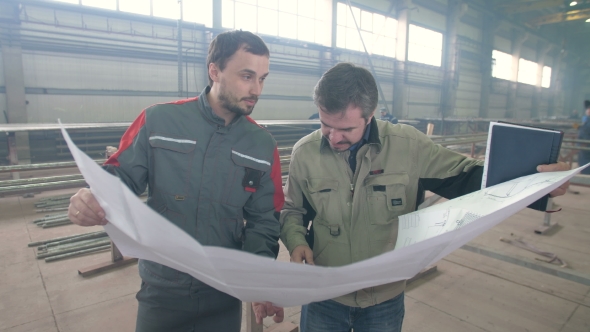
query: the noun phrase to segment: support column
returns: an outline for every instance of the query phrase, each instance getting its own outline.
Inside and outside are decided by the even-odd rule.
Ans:
[[[448,5],[448,12],[446,24],[446,34],[444,50],[445,52],[443,67],[444,75],[442,91],[441,112],[443,119],[453,114],[455,109],[457,88],[459,79],[458,70],[459,65],[458,62],[459,52],[457,42],[457,26],[460,19],[467,11],[468,6],[460,0],[449,0]]]
[[[489,117],[489,101],[492,85],[492,57],[494,46],[494,38],[496,30],[499,26],[498,21],[495,16],[490,16],[486,15],[484,18],[482,28],[481,67],[482,76],[481,77],[481,87],[480,100],[479,117],[484,119]]]
[[[516,117],[517,105],[518,74],[519,64],[520,55],[522,46],[528,37],[528,33],[524,33],[518,30],[513,30],[512,47],[512,76],[509,85],[508,93],[507,98],[507,109],[505,114],[505,118],[512,118]]]
[[[562,70],[562,63],[564,56],[565,58],[566,53],[562,48],[554,57],[552,70],[550,87],[549,89],[550,93],[548,109],[548,116],[554,115],[557,104],[557,95],[562,89],[562,83],[560,77]],[[574,110],[570,109],[571,110],[565,110],[566,114],[570,114]],[[565,105],[561,105],[562,107]]]
[[[4,77],[6,92],[6,105],[2,108],[5,110],[8,123],[27,123],[28,119],[26,107],[26,102],[22,56],[22,51],[20,39],[20,29],[19,8],[18,3],[8,2],[0,2],[0,35],[2,39],[0,42],[3,62]],[[9,141],[9,149],[10,153],[9,157],[11,164],[26,164],[30,163],[30,152],[28,132],[20,132],[10,134]],[[13,177],[18,178],[18,173],[15,173]]]
[[[537,79],[534,91],[532,97],[532,101],[531,118],[535,118],[539,117],[539,110],[540,100],[542,97],[542,81],[543,69],[545,62],[545,58],[548,52],[552,49],[552,45],[539,41],[537,48],[536,57],[537,65]]]
[[[408,32],[409,22],[409,13],[411,5],[412,5],[411,0],[400,0],[397,5],[397,21],[398,19],[396,42],[396,57],[394,71],[394,78],[393,83],[394,87],[393,94],[393,109],[392,114],[399,119],[408,118],[409,113],[406,98],[407,84],[406,84]]]

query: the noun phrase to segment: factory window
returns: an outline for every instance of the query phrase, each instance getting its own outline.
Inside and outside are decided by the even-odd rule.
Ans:
[[[551,79],[551,75],[552,71],[551,67],[545,66],[543,67],[542,76],[542,81],[541,86],[545,88],[549,88],[550,87]]]
[[[204,0],[196,1],[183,1],[183,20],[185,21],[198,23],[203,24],[208,27],[212,27],[213,11],[212,7],[213,5],[213,0]]]
[[[331,0],[291,0],[287,1],[271,0],[222,0],[222,27],[233,29],[241,29],[265,35],[269,35],[316,43],[328,46],[331,44]]]
[[[518,78],[518,82],[531,85],[536,85],[537,81],[537,70],[538,66],[537,63],[520,58],[519,61]]]
[[[408,46],[408,60],[411,61],[440,67],[442,62],[443,35],[441,33],[411,24],[409,25]]]
[[[365,52],[357,28],[357,23],[361,32],[362,38],[369,54],[374,54],[395,57],[397,20],[386,16],[359,9],[353,6],[350,7],[343,3],[337,3],[337,34],[336,47]]]
[[[508,80],[512,80],[512,55],[495,50],[493,50],[492,55],[493,61],[492,72],[492,76],[501,79]]]
[[[54,0],[74,4],[81,4],[85,6],[92,7],[115,10],[130,13],[171,19],[176,20],[180,19],[180,5],[178,0]],[[184,1],[182,9],[183,13],[182,17],[184,21],[199,23],[211,27],[212,25],[212,0],[192,0],[188,1]]]
[[[86,6],[99,8],[106,9],[116,10],[117,8],[117,0],[81,0],[81,4]]]

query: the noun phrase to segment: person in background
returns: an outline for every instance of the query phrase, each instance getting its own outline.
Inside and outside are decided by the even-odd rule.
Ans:
[[[390,122],[393,118],[393,116],[389,113],[385,107],[381,107],[383,108],[380,108],[380,120]]]
[[[374,115],[378,100],[378,92],[375,80],[367,69],[348,63],[340,63],[330,69],[321,78],[314,89],[314,101],[319,110],[321,128],[303,138],[293,147],[288,177],[285,187],[285,204],[281,214],[281,239],[290,253],[292,262],[331,267],[343,266],[368,259],[394,249],[397,237],[399,216],[414,211],[420,202],[424,190],[429,190],[450,199],[481,189],[484,162],[469,158],[433,143],[426,135],[411,126],[376,120]],[[330,300],[310,303],[301,308],[300,332],[350,331],[361,332],[375,331],[386,332],[400,332],[405,312],[404,305],[405,280],[356,291]],[[539,171],[568,170],[567,163],[538,166]],[[312,220],[313,235],[308,243],[306,237],[308,229],[303,220]],[[552,195],[564,195],[568,183],[553,191]]]
[[[585,112],[583,116],[582,117],[582,125],[586,123],[590,118],[590,114],[589,116],[588,110],[590,107],[590,100],[585,100],[584,102],[584,106]]]
[[[117,176],[138,196],[148,187],[147,205],[204,245],[217,246],[244,251],[263,256],[276,258],[279,248],[278,242],[280,227],[278,217],[284,201],[279,157],[275,139],[249,117],[262,91],[269,69],[269,50],[261,38],[249,32],[240,30],[221,33],[210,43],[207,61],[209,84],[198,97],[151,106],[142,111],[123,136],[118,150],[105,163],[104,169]],[[239,332],[241,327],[241,301],[217,290],[185,273],[151,261],[140,260],[138,268],[142,283],[137,296],[138,308],[136,332],[178,331]],[[105,213],[89,189],[84,188],[77,192],[71,199],[68,216],[74,223],[83,226],[106,225]],[[274,316],[276,322],[283,321],[283,310],[268,303],[252,303],[257,316]]]

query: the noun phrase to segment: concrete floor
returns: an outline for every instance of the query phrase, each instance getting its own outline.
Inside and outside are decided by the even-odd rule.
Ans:
[[[134,331],[137,304],[134,297],[140,285],[136,264],[87,278],[79,277],[77,269],[108,261],[110,253],[101,253],[49,263],[36,259],[34,249],[26,247],[29,242],[92,231],[72,225],[43,230],[31,222],[40,217],[34,210],[34,204],[39,198],[67,193],[75,190],[63,190],[39,194],[32,198],[23,198],[19,196],[0,198],[0,331],[86,331]],[[465,250],[459,249],[438,263],[438,271],[410,285],[406,293],[406,313],[403,331],[590,331],[590,286],[575,282]],[[471,242],[472,246],[493,250],[509,257],[530,261],[540,256],[502,242],[498,238],[520,238],[546,251],[555,253],[569,265],[568,270],[573,270],[590,280],[590,188],[573,187],[579,194],[569,194],[554,200],[563,210],[552,215],[552,220],[560,225],[555,233],[543,236],[534,234],[531,229],[543,223],[543,214],[535,211],[524,210]],[[300,308],[286,308],[286,319],[298,324]],[[283,248],[278,259],[288,260],[288,253]],[[265,326],[272,325],[272,319],[266,319]],[[536,262],[540,265],[551,265],[543,262]]]

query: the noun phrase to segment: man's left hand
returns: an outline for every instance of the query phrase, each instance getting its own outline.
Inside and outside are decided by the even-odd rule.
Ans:
[[[252,308],[255,314],[256,318],[256,323],[260,325],[265,317],[274,316],[273,318],[274,322],[279,323],[283,321],[284,317],[284,309],[281,307],[273,306],[271,302],[252,302]]]
[[[546,165],[541,165],[537,166],[537,171],[540,172],[546,172],[565,171],[570,170],[570,168],[566,163],[562,162],[558,162],[558,163]],[[552,197],[560,196],[565,194],[570,184],[570,182],[568,181],[564,183],[559,187],[551,192],[550,195]]]

